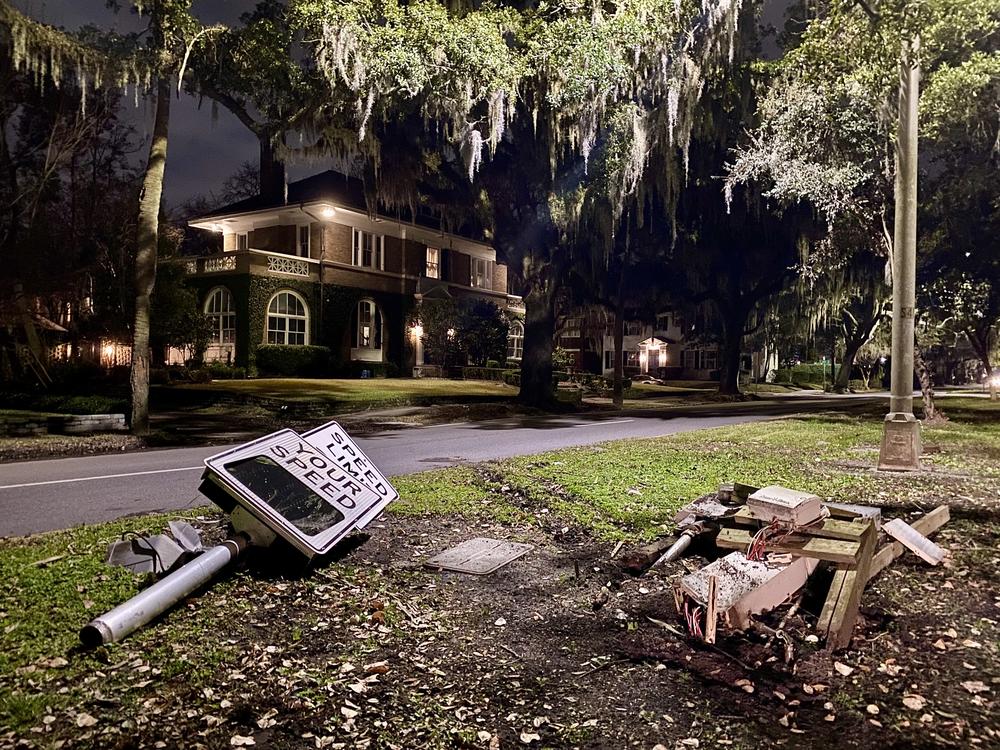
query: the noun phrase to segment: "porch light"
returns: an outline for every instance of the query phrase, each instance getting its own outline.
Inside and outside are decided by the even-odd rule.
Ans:
[[[335,214],[335,209],[331,206],[325,206],[321,211],[322,217],[328,219],[332,218]]]
[[[446,331],[448,339],[454,339],[456,335],[456,331],[454,328],[450,328]]]
[[[414,337],[418,339],[422,337],[423,331],[422,325],[418,323],[411,328],[411,332]]]

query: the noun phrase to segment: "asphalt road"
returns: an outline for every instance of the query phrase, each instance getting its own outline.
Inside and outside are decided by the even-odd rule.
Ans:
[[[471,463],[625,438],[657,436],[778,417],[792,413],[863,408],[888,397],[882,394],[874,396],[792,396],[769,401],[624,412],[611,415],[562,415],[546,417],[521,417],[394,430],[360,437],[357,443],[389,477],[463,463]],[[229,447],[213,446],[0,464],[0,536],[20,535],[105,521],[127,516],[199,506],[207,502],[197,491],[204,459]]]

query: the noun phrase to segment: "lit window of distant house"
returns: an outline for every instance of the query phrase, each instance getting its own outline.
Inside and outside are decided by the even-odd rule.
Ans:
[[[382,314],[373,300],[362,300],[358,303],[357,316],[357,326],[355,346],[359,349],[381,350],[382,345]]]
[[[635,351],[625,352],[625,366],[630,367],[639,367],[639,352]]]
[[[485,259],[472,257],[471,262],[471,287],[492,289],[492,266],[491,262]]]
[[[311,230],[312,224],[307,224],[298,226],[297,253],[300,257],[311,257]]]
[[[384,237],[357,229],[353,230],[353,245],[352,262],[355,266],[377,270],[384,270]]]
[[[513,360],[521,360],[523,355],[524,329],[523,323],[516,320],[510,324],[508,339],[508,349],[507,358]]]
[[[267,343],[283,345],[306,345],[308,341],[308,308],[304,300],[296,292],[286,291],[280,291],[272,297],[268,306],[267,325]]]
[[[438,248],[426,247],[426,268],[425,273],[426,277],[440,279],[440,251]]]
[[[249,246],[249,237],[248,233],[238,233],[236,236],[236,249],[239,251],[244,251],[248,250]]]
[[[210,328],[209,343],[213,345],[230,344],[235,343],[235,309],[232,296],[228,289],[224,287],[218,287],[211,292],[206,300],[204,312],[208,319]]]

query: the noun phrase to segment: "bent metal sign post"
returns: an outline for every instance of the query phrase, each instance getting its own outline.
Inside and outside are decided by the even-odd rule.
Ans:
[[[206,459],[207,477],[225,491],[261,523],[309,557],[326,553],[349,533],[370,523],[398,494],[385,477],[338,424],[330,423],[303,436],[287,428]]]

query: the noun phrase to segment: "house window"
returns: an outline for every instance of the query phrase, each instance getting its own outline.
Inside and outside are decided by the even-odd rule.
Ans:
[[[524,329],[523,323],[519,321],[515,320],[510,325],[508,337],[508,349],[507,358],[513,360],[521,360],[523,355]]]
[[[713,350],[703,352],[703,369],[712,370],[717,369],[717,352]]]
[[[283,345],[308,345],[308,309],[304,300],[296,292],[286,291],[280,291],[272,297],[268,306],[267,325],[267,343]]]
[[[426,247],[426,266],[425,275],[429,278],[440,279],[440,251],[438,248]]]
[[[248,233],[238,233],[236,236],[236,247],[237,251],[244,251],[248,250],[249,246],[249,237]]]
[[[610,370],[614,368],[614,352],[607,349],[604,353],[604,370]]]
[[[635,351],[629,351],[624,353],[625,355],[625,359],[624,366],[632,368],[639,367],[639,352]]]
[[[301,257],[311,257],[311,232],[312,224],[307,224],[298,226],[297,254]]]
[[[204,312],[209,322],[210,328],[209,345],[233,344],[235,340],[235,310],[231,293],[226,287],[218,287],[210,293],[205,303]]]
[[[357,229],[353,230],[353,247],[352,262],[355,266],[377,270],[384,270],[384,237]]]
[[[642,323],[635,321],[626,322],[624,335],[633,336],[641,335],[642,331]]]
[[[373,300],[361,300],[358,305],[357,312],[357,323],[355,347],[361,349],[380,350],[382,346],[382,314]]]
[[[471,262],[471,286],[478,288],[492,288],[491,275],[492,277],[492,266],[491,262],[485,259],[472,257]]]

